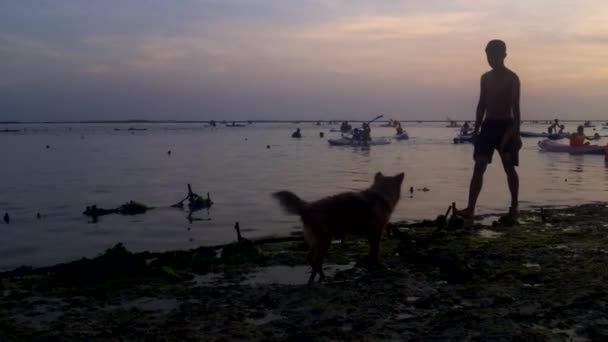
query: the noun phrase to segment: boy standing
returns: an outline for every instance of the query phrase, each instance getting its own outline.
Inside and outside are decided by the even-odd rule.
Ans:
[[[517,214],[519,179],[515,168],[518,164],[518,154],[522,144],[520,137],[520,82],[518,76],[503,64],[506,57],[506,44],[500,40],[492,40],[487,45],[485,50],[488,62],[492,69],[482,75],[480,96],[477,108],[474,132],[477,136],[474,153],[475,166],[470,185],[468,207],[455,213],[466,218],[473,218],[475,211],[476,203],[482,187],[484,174],[489,163],[491,163],[494,150],[498,151],[506,174],[511,195],[511,203],[510,214],[514,219]]]

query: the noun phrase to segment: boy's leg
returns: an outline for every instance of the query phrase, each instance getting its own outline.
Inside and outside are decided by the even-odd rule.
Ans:
[[[518,208],[519,178],[516,169],[517,161],[517,157],[516,152],[503,152],[505,153],[500,153],[501,159],[507,178],[509,188],[511,195],[511,210],[510,214],[514,213],[516,216]]]
[[[468,205],[466,209],[456,211],[457,215],[467,218],[471,218],[474,216],[476,204],[479,195],[483,185],[483,177],[486,170],[489,162],[487,158],[482,156],[476,158],[473,175],[471,179],[469,193]]]

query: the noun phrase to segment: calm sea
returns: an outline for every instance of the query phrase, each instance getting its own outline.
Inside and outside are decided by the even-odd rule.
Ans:
[[[444,211],[454,200],[461,208],[465,205],[472,168],[472,146],[468,144],[454,145],[451,141],[457,131],[441,123],[407,124],[411,139],[368,149],[329,146],[325,139],[339,135],[328,131],[329,127],[310,124],[256,124],[242,128],[207,128],[200,124],[83,124],[9,125],[0,129],[26,129],[17,133],[0,133],[0,215],[9,212],[11,224],[0,223],[0,271],[25,264],[38,266],[96,255],[117,242],[122,242],[130,249],[159,251],[224,243],[235,240],[234,223],[238,220],[245,237],[286,235],[300,226],[297,218],[284,215],[270,195],[275,190],[290,189],[309,201],[342,191],[363,189],[370,184],[375,171],[392,174],[404,171],[406,175],[402,199],[393,216],[394,220],[432,218]],[[562,205],[605,200],[608,190],[608,169],[602,156],[541,153],[536,146],[538,139],[525,139],[520,158],[521,206]],[[497,157],[485,176],[478,213],[505,212],[510,204],[506,180]],[[110,215],[102,217],[95,223],[81,213],[87,205],[95,204],[99,207],[115,207],[131,199],[157,208],[143,215],[131,216]],[[188,222],[187,213],[168,207],[185,197],[188,182],[201,195],[209,192],[214,203],[213,208],[195,214],[201,221]],[[373,136],[388,136],[394,133],[393,129],[373,127]],[[289,137],[296,127],[301,127],[304,137],[300,140]],[[526,130],[543,131],[545,126],[527,125]],[[144,131],[126,131],[130,126],[148,129]],[[431,191],[415,191],[410,198],[409,187]],[[325,138],[319,138],[319,132],[325,132]]]

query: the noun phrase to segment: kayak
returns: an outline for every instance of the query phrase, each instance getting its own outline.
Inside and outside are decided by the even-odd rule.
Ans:
[[[471,134],[467,135],[462,135],[460,134],[453,138],[454,144],[463,143],[473,143],[474,141],[475,136]]]
[[[597,145],[587,145],[575,147],[560,143],[547,139],[538,142],[538,145],[541,151],[548,152],[571,153],[572,154],[605,154],[605,147]]]
[[[554,133],[550,134],[546,132],[537,132],[521,131],[519,136],[526,138],[526,137],[535,138],[546,138],[550,139],[555,140],[566,138],[569,136],[569,133]]]
[[[352,129],[344,131],[343,131],[339,128],[332,128],[328,131],[335,133],[339,133],[350,134],[352,133]]]
[[[364,142],[364,141],[355,140],[344,137],[336,139],[328,139],[328,143],[333,146],[363,146],[380,145],[384,145],[392,143],[389,138],[382,137],[372,138],[371,141]]]
[[[396,134],[392,137],[396,140],[408,140],[409,138],[409,137],[408,133],[404,131],[404,132],[400,134]]]

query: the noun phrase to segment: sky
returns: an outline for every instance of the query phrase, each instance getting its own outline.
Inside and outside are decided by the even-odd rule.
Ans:
[[[4,0],[0,2],[0,121],[128,120],[133,119],[163,120],[320,119],[366,119],[378,114],[401,119],[474,119],[481,74],[489,70],[483,50],[490,39],[504,39],[508,46],[506,65],[519,75],[522,85],[522,119],[608,119],[608,2],[604,0],[537,0],[533,1],[457,0],[368,0],[178,0],[115,0],[93,1],[71,0]]]

